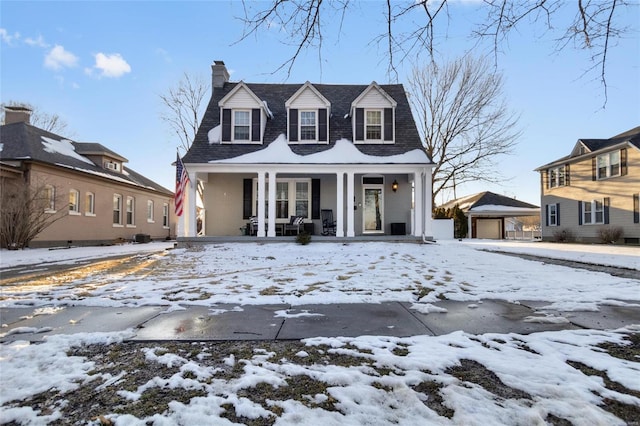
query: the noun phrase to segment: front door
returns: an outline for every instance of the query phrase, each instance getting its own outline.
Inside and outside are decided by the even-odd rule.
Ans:
[[[364,201],[363,215],[364,233],[383,233],[384,216],[383,189],[383,185],[370,185],[364,187],[363,191],[364,191],[363,197]]]

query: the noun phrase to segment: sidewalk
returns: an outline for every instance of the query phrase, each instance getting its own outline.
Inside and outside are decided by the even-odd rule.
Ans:
[[[135,334],[131,341],[167,341],[292,340],[314,337],[352,337],[366,335],[405,337],[415,335],[441,335],[460,330],[473,334],[494,333],[508,333],[527,334],[534,332],[584,328],[605,330],[618,328],[632,324],[640,324],[640,307],[600,306],[599,312],[576,312],[536,311],[550,303],[536,302],[509,303],[497,300],[486,300],[479,302],[441,301],[428,307],[429,314],[411,309],[412,303],[393,302],[376,304],[322,304],[298,306],[282,305],[218,305],[214,307],[190,306],[168,312],[164,306],[126,307],[96,307],[0,308],[0,342],[23,340],[38,342],[50,335],[99,332],[111,332],[133,329]]]

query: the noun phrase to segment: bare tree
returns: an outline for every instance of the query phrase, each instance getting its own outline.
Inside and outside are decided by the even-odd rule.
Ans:
[[[493,163],[497,156],[511,153],[520,134],[517,128],[518,116],[509,110],[503,98],[503,84],[502,75],[495,71],[487,59],[467,56],[440,66],[433,61],[423,66],[415,66],[408,82],[409,97],[420,133],[424,139],[426,152],[436,164],[432,172],[432,201],[440,192],[467,182],[478,181],[499,182],[504,180]]]
[[[586,71],[597,71],[604,88],[606,101],[606,73],[607,55],[614,41],[630,30],[618,25],[620,16],[633,12],[629,9],[639,6],[630,0],[578,0],[574,2],[563,0],[484,0],[477,5],[478,21],[471,23],[469,35],[478,42],[488,39],[496,59],[501,47],[512,31],[537,33],[541,29],[555,34],[558,52],[569,45],[592,52],[590,65]],[[388,67],[390,75],[397,75],[396,67],[407,58],[414,58],[425,51],[433,58],[438,49],[438,42],[446,40],[449,25],[459,19],[457,15],[462,6],[453,7],[454,0],[436,0],[398,1],[386,0],[385,2],[369,3],[367,7],[374,5],[380,8],[386,23],[383,30],[373,41],[383,45],[388,57]],[[336,21],[335,16],[339,16],[339,23],[342,27],[345,17],[359,15],[353,9],[362,2],[354,0],[273,0],[267,3],[258,3],[258,11],[251,8],[255,3],[243,1],[245,29],[241,40],[273,27],[281,27],[285,30],[286,42],[294,46],[294,53],[279,68],[288,67],[289,73],[302,51],[312,47],[317,48],[320,57],[326,32],[322,29]],[[571,20],[554,24],[554,18],[573,11],[574,15]],[[477,7],[468,4],[464,7]]]
[[[187,151],[194,139],[200,122],[200,114],[203,108],[203,100],[209,91],[210,87],[203,78],[191,76],[185,72],[182,79],[176,87],[170,88],[166,94],[159,95],[164,109],[161,118],[171,129],[177,136],[180,142],[179,148]]]
[[[55,222],[68,214],[68,204],[63,204],[60,196],[56,194],[55,187],[41,182],[34,183],[30,185],[22,178],[13,179],[3,178],[0,182],[0,246],[9,249],[21,249],[27,246],[41,232]],[[57,210],[50,208],[61,203],[64,207]]]
[[[50,132],[68,137],[72,137],[73,135],[69,133],[69,128],[67,122],[62,119],[58,114],[52,114],[44,112],[38,107],[25,102],[9,101],[0,105],[2,108],[2,117],[1,121],[3,125],[5,121],[4,108],[6,106],[10,106],[27,108],[33,112],[31,112],[30,123],[34,126]]]

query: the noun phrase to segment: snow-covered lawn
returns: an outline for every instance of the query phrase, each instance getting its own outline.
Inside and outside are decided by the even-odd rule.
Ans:
[[[398,424],[561,424],[563,419],[577,425],[633,424],[640,416],[640,324],[617,330],[569,330],[526,335],[454,333],[442,336],[328,338],[320,337],[299,342],[135,344],[123,342],[131,333],[98,333],[50,336],[44,343],[33,344],[22,341],[0,345],[0,422],[31,424],[80,421],[91,424],[232,424],[325,425]],[[184,304],[300,304],[406,301],[425,307],[442,299],[476,301],[487,298],[512,301],[541,300],[560,310],[595,310],[602,304],[637,306],[640,299],[640,280],[537,262],[488,252],[484,249],[518,252],[640,269],[639,248],[483,241],[451,241],[434,244],[353,243],[347,244],[221,244],[166,251],[149,256],[147,250],[162,246],[144,245],[128,246],[127,250],[142,250],[137,261],[76,276],[2,287],[0,307],[76,304],[92,306],[134,306],[161,304],[177,310]],[[49,251],[0,252],[2,266],[64,261],[90,255],[87,248]],[[104,248],[101,255],[118,254],[126,248]]]

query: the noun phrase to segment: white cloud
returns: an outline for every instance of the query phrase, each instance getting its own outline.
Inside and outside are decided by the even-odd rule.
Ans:
[[[127,73],[131,72],[131,67],[119,53],[107,55],[103,53],[99,53],[95,55],[96,62],[94,68],[101,70],[101,76],[113,78],[117,78]]]
[[[8,45],[12,45],[12,44],[14,40],[18,40],[20,38],[20,34],[16,32],[12,33],[14,34],[9,34],[7,30],[4,28],[0,28],[0,39],[5,43]]]
[[[37,38],[33,38],[29,37],[25,38],[24,41],[27,45],[38,47],[46,48],[50,45],[46,43],[41,35],[40,34]]]
[[[45,57],[45,67],[55,70],[59,70],[64,67],[70,68],[76,66],[78,61],[78,57],[71,53],[65,50],[63,46],[55,45],[49,52]]]

